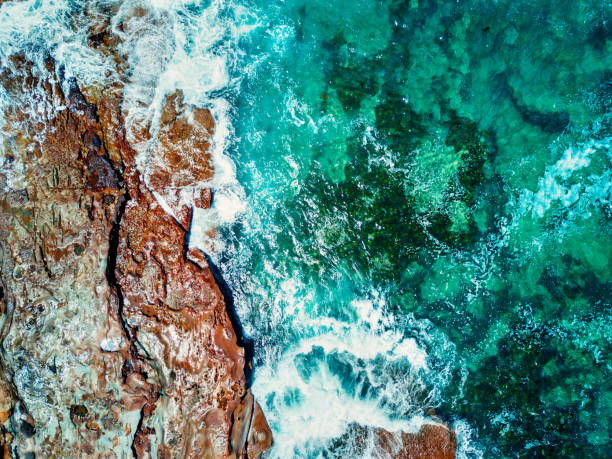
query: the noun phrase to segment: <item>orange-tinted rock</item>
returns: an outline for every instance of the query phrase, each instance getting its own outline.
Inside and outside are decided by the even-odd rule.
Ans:
[[[255,401],[252,421],[248,439],[247,442],[248,459],[258,459],[266,451],[271,448],[273,441],[272,432],[269,426],[259,403]]]
[[[136,153],[127,140],[119,85],[103,92],[91,86],[85,96],[75,82],[66,82],[70,92],[63,94],[50,61],[44,83],[46,116],[33,120],[19,110],[8,111],[2,169],[12,174],[0,177],[0,311],[3,316],[0,341],[5,351],[0,357],[0,448],[24,455],[33,451],[46,458],[66,454],[72,457],[131,455],[165,457],[219,458],[229,455],[233,413],[245,392],[244,350],[239,346],[222,295],[202,253],[186,250],[186,238],[192,211],[186,201],[202,207],[210,207],[211,189],[193,183],[211,179],[208,149],[214,121],[207,110],[184,106],[178,93],[167,100],[153,162],[166,170],[138,170]],[[38,78],[30,63],[18,57],[13,60],[22,73],[1,75],[3,86],[17,97]],[[179,220],[167,213],[150,190],[151,182],[159,187],[156,191],[171,206]],[[107,46],[111,41],[104,30],[89,40],[98,46]],[[145,173],[153,180],[145,185]]]
[[[162,198],[172,211],[174,215],[184,228],[188,228],[191,216],[191,205],[205,208],[210,205],[210,182],[214,173],[210,153],[210,143],[214,128],[214,120],[209,110],[187,105],[183,101],[182,91],[177,91],[165,98],[162,111],[156,140],[153,144],[147,163],[146,176],[147,187]]]
[[[231,434],[231,451],[233,459],[241,459],[246,458],[247,450],[247,443],[253,415],[253,409],[254,399],[250,391],[248,391],[233,413],[233,426]]]
[[[0,370],[3,374],[0,374],[0,458],[6,458],[10,457],[10,453],[9,448],[12,441],[12,436],[8,431],[8,427],[7,422],[13,414],[16,397],[12,390],[11,384],[4,372],[4,367],[0,364]]]
[[[105,155],[95,107],[87,103],[74,83],[66,96],[51,72],[41,76],[25,60],[15,59],[17,73],[4,75],[2,81],[16,99],[23,97],[23,107],[27,108],[29,94],[23,94],[21,81],[29,81],[32,86],[42,85],[47,93],[37,102],[45,108],[45,117],[27,117],[18,105],[4,113],[8,121],[2,136],[7,154],[3,159],[3,185],[0,190],[0,277],[3,323],[0,335],[3,351],[0,361],[0,406],[11,406],[8,421],[3,413],[0,429],[4,442],[11,438],[11,455],[22,457],[33,451],[40,457],[54,457],[61,454],[77,457],[97,451],[100,431],[86,426],[102,425],[109,441],[115,443],[118,451],[130,449],[131,440],[124,432],[131,427],[146,399],[146,390],[134,390],[122,384],[118,376],[128,349],[118,313],[116,292],[106,277],[106,265],[109,253],[109,235],[115,222],[121,194],[119,172]],[[114,352],[105,352],[101,347],[107,342],[114,342]],[[45,82],[35,83],[40,76]]]
[[[441,424],[424,424],[416,434],[406,433],[402,432],[393,434],[383,430],[376,430],[376,439],[379,450],[386,452],[392,457],[406,459],[454,459],[457,446],[457,440],[454,432],[445,425]]]
[[[453,430],[433,416],[433,418],[421,426],[418,432],[414,433],[398,432],[390,432],[382,429],[353,424],[349,428],[346,434],[335,440],[335,446],[338,450],[352,454],[361,455],[365,454],[375,458],[412,459],[451,459],[455,457],[457,445],[457,440]]]
[[[193,185],[212,178],[213,172],[210,161],[209,147],[214,128],[214,121],[209,110],[184,105],[182,91],[177,91],[165,98],[158,129],[157,144],[151,155],[151,169],[148,178],[149,185],[155,190],[162,190],[166,187],[178,188]]]
[[[236,337],[226,312],[223,298],[209,269],[203,269],[185,258],[186,233],[173,218],[166,214],[139,182],[136,174],[127,180],[131,200],[127,203],[121,223],[116,269],[117,279],[123,293],[123,316],[134,335],[157,365],[158,377],[164,387],[164,396],[160,403],[171,404],[172,408],[163,419],[165,446],[167,450],[190,451],[183,457],[200,457],[201,451],[209,446],[213,448],[214,457],[228,455],[231,414],[244,392],[244,350],[237,345]]]
[[[234,459],[257,459],[272,446],[272,433],[259,404],[255,401],[253,396],[249,390],[244,397],[233,413],[233,425],[231,437],[231,457]]]

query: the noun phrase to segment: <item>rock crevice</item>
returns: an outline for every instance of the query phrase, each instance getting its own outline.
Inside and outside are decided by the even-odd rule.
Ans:
[[[257,457],[271,445],[271,435],[263,414],[258,415],[259,436],[253,437],[250,422],[242,443],[232,442],[232,430],[245,428],[234,421],[233,413],[246,396],[245,356],[227,312],[227,304],[207,263],[188,261],[187,232],[192,215],[185,193],[200,207],[210,206],[210,190],[190,186],[190,179],[198,180],[213,173],[206,150],[214,121],[208,111],[184,105],[179,92],[165,100],[163,123],[163,140],[154,152],[163,171],[138,169],[135,151],[126,139],[120,85],[101,92],[82,90],[74,80],[64,81],[50,59],[44,72],[17,55],[13,71],[2,73],[2,83],[23,106],[14,104],[5,114],[0,175],[0,262],[1,308],[0,443],[4,456],[22,457],[32,453],[50,458],[64,453],[71,456],[188,458]],[[145,183],[148,174],[155,192],[170,205],[163,208]],[[46,108],[43,116],[32,116],[31,100]],[[196,114],[192,125],[183,114],[186,109]],[[33,95],[23,88],[44,88]]]

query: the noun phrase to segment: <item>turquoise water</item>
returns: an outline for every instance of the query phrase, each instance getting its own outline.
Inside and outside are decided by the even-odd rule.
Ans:
[[[339,439],[351,421],[395,429],[430,407],[459,430],[461,454],[468,457],[605,457],[609,447],[612,392],[609,373],[612,236],[611,178],[612,38],[610,2],[288,1],[251,4],[261,24],[240,43],[244,56],[235,70],[236,76],[249,69],[234,103],[235,144],[231,153],[250,206],[246,217],[223,233],[230,245],[222,261],[247,331],[257,344],[253,391],[264,403],[277,437],[277,457],[349,457],[357,453]]]
[[[22,2],[1,7],[0,57],[23,50],[32,60],[49,53],[84,85],[114,81],[112,65],[87,46],[87,25],[93,10],[120,35],[129,64],[124,103],[134,118],[155,119],[165,94],[181,88],[188,102],[212,108],[218,125],[213,150],[216,171],[214,209],[197,213],[199,226],[221,226],[216,240],[192,240],[210,253],[233,292],[235,306],[255,349],[253,391],[263,406],[276,438],[271,457],[372,457],[367,440],[351,438],[350,424],[415,432],[430,408],[458,431],[460,457],[607,457],[612,411],[610,372],[612,273],[612,3],[608,1],[328,1],[176,2],[159,0],[146,5],[150,14],[130,20],[133,2],[89,4],[90,16],[83,16],[83,2]]]

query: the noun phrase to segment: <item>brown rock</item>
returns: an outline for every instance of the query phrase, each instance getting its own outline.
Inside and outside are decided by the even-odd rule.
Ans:
[[[214,120],[209,110],[187,105],[183,101],[182,91],[177,91],[165,98],[159,125],[157,139],[151,152],[146,173],[146,182],[149,189],[160,196],[170,208],[183,228],[189,229],[192,204],[202,208],[209,208],[211,199],[210,182],[214,173],[209,150],[211,137],[214,131]]]
[[[335,446],[339,451],[368,452],[372,457],[381,458],[412,459],[451,459],[455,457],[457,445],[457,440],[453,430],[434,416],[427,422],[423,424],[417,433],[391,432],[381,429],[354,424],[350,426],[346,434],[336,440]]]
[[[60,455],[118,457],[134,453],[138,456],[217,458],[229,455],[233,413],[245,393],[244,350],[239,346],[221,293],[202,253],[186,251],[186,232],[191,214],[187,201],[202,207],[210,206],[210,188],[200,186],[213,174],[208,149],[214,123],[208,111],[184,105],[180,93],[167,98],[157,145],[148,171],[138,170],[136,153],[126,140],[119,85],[102,91],[92,86],[84,95],[75,81],[65,82],[69,90],[65,95],[50,62],[43,80],[22,57],[13,58],[17,73],[3,72],[2,85],[27,107],[30,95],[22,93],[24,87],[45,87],[46,94],[38,103],[45,107],[45,116],[33,119],[17,108],[6,112],[5,150],[0,177],[0,346],[0,447],[22,455],[34,451],[45,458]],[[112,40],[104,27],[89,38],[94,46],[112,46]],[[165,212],[152,192],[170,204],[174,217]],[[261,411],[256,404],[257,424],[262,426]]]
[[[247,452],[247,443],[253,415],[253,407],[254,399],[250,391],[248,391],[233,413],[233,426],[231,436],[231,446],[232,458],[237,459],[242,459],[246,458]]]
[[[13,412],[14,404],[14,397],[9,385],[5,381],[4,384],[0,384],[0,424],[4,424],[11,416]]]
[[[107,278],[105,269],[110,248],[109,235],[115,222],[118,201],[123,192],[119,188],[116,169],[107,158],[101,142],[95,107],[85,101],[74,82],[69,82],[70,92],[65,95],[53,72],[46,73],[44,82],[35,82],[40,75],[33,72],[32,65],[17,57],[14,61],[17,73],[3,75],[2,84],[24,103],[4,113],[8,121],[2,136],[7,154],[3,159],[4,185],[0,191],[0,283],[2,287],[3,321],[0,337],[3,352],[0,358],[2,394],[10,398],[10,419],[3,424],[4,439],[11,437],[13,455],[35,451],[38,456],[51,457],[61,453],[77,457],[84,452],[96,450],[97,438],[87,433],[82,420],[100,423],[111,408],[116,409],[114,422],[108,426],[105,433],[111,441],[117,441],[117,450],[130,449],[130,439],[125,437],[124,428],[132,424],[132,412],[138,412],[144,400],[135,405],[126,402],[138,395],[117,379],[128,348],[120,342],[128,343],[120,323],[116,294]],[[22,93],[21,81],[28,81],[32,87],[43,86],[46,92],[38,102],[46,111],[41,118],[26,116],[21,107],[27,109],[30,95]],[[117,342],[117,353],[103,353],[99,345],[106,340]]]
[[[252,419],[251,428],[247,442],[248,446],[247,451],[249,459],[258,459],[266,451],[271,448],[273,443],[272,432],[269,426],[259,403],[255,401],[255,406]]]
[[[156,362],[157,378],[165,388],[163,403],[173,406],[163,419],[164,433],[169,443],[164,445],[167,450],[181,450],[186,452],[183,457],[200,457],[204,449],[211,447],[217,457],[229,454],[229,435],[231,427],[231,414],[244,392],[244,350],[239,347],[220,292],[209,269],[203,269],[188,261],[185,253],[186,233],[173,218],[166,214],[140,182],[138,173],[127,174],[127,183],[131,199],[127,203],[120,226],[116,273],[123,296],[123,315],[135,340],[143,343],[149,357]]]
[[[415,434],[406,433],[402,432],[393,434],[383,430],[376,430],[377,444],[381,451],[385,451],[394,458],[411,459],[454,459],[457,446],[457,440],[453,431],[447,426],[443,424],[424,424],[419,431]]]
[[[235,459],[257,459],[272,446],[272,433],[259,404],[255,401],[253,396],[249,390],[244,397],[233,413],[233,425],[231,439],[232,454],[231,457]]]

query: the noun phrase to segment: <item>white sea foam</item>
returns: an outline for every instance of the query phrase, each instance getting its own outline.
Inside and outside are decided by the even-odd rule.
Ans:
[[[385,310],[384,296],[374,291],[369,298],[357,298],[349,303],[347,311],[351,317],[344,320],[321,314],[304,293],[309,289],[294,278],[282,282],[276,328],[281,331],[287,324],[294,339],[282,350],[270,348],[271,354],[257,370],[253,388],[253,392],[262,403],[274,430],[276,447],[272,451],[272,457],[305,457],[318,454],[329,446],[329,442],[346,434],[354,424],[391,431],[416,432],[424,422],[434,422],[422,416],[423,409],[435,400],[423,380],[430,372],[426,350],[412,337],[406,336],[403,330]],[[352,457],[368,457],[373,451],[367,450],[351,451]]]
[[[244,192],[236,179],[235,166],[231,158],[226,154],[233,132],[230,107],[226,98],[227,94],[238,89],[239,81],[230,79],[230,70],[239,58],[238,40],[259,25],[257,19],[239,4],[221,0],[215,0],[205,7],[198,4],[181,1],[151,1],[146,15],[134,14],[134,4],[126,1],[113,19],[113,30],[122,40],[131,65],[130,78],[125,90],[126,122],[129,134],[131,126],[148,125],[152,138],[144,141],[133,136],[130,139],[139,154],[137,161],[146,178],[151,169],[151,153],[155,146],[157,131],[165,97],[177,90],[182,91],[186,104],[209,108],[215,120],[215,127],[210,150],[214,174],[211,182],[192,184],[193,188],[212,187],[214,194],[211,209],[196,209],[190,236],[190,245],[200,248],[212,256],[222,250],[222,240],[209,236],[216,227],[231,223],[245,208]],[[172,212],[159,192],[156,197],[167,211]],[[183,194],[184,204],[191,205],[189,194]]]
[[[518,203],[518,208],[521,215],[530,213],[535,217],[542,218],[556,201],[565,207],[570,207],[577,203],[582,196],[587,196],[590,202],[594,200],[610,200],[610,179],[605,173],[601,175],[593,174],[589,176],[584,180],[571,180],[574,173],[588,167],[591,163],[593,156],[599,152],[612,158],[610,147],[610,138],[598,141],[589,141],[585,143],[568,147],[556,163],[546,168],[544,175],[538,180],[538,187],[536,191],[525,190],[520,197]]]
[[[482,449],[476,440],[473,428],[463,420],[454,422],[452,427],[455,431],[457,437],[458,447],[456,453],[456,459],[481,459],[484,457]]]
[[[38,0],[30,0],[21,2],[6,2],[0,10],[0,64],[4,67],[13,67],[7,57],[21,53],[43,71],[45,58],[49,55],[65,68],[65,77],[77,77],[82,85],[88,85],[94,82],[104,83],[114,69],[111,63],[87,44],[88,18],[84,16],[84,3],[80,5],[66,1],[56,1],[42,2]],[[90,13],[95,14],[94,7]]]

